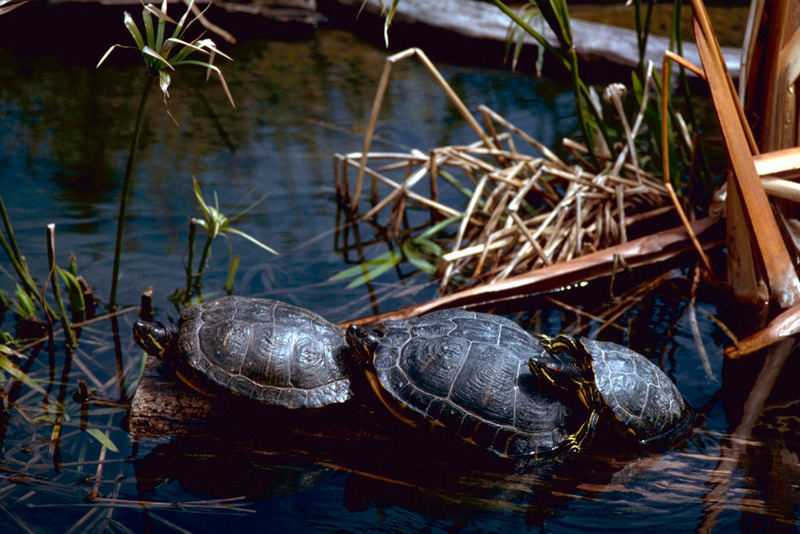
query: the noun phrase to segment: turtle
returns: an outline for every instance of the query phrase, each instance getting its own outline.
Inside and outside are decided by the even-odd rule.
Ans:
[[[567,427],[571,409],[552,395],[534,387],[536,380],[528,369],[528,359],[534,354],[550,359],[539,342],[517,324],[505,317],[462,310],[441,310],[413,319],[385,322],[382,327],[370,328],[353,324],[348,327],[347,340],[353,350],[357,365],[364,369],[371,388],[386,407],[401,420],[419,428],[444,428],[468,442],[476,444],[502,457],[534,457],[557,452],[570,433]]]
[[[571,452],[580,451],[591,443],[600,418],[611,418],[618,430],[644,445],[669,443],[684,435],[691,428],[695,414],[674,384],[658,366],[641,354],[615,343],[560,334],[552,338],[544,335],[537,335],[547,352],[554,356],[555,361],[541,358],[530,358],[528,364],[530,371],[541,380],[556,387],[568,397],[564,402],[571,404],[577,401],[589,410],[589,415],[576,432],[567,438]],[[564,358],[564,353],[571,357],[571,362]]]
[[[317,408],[346,401],[351,398],[348,345],[345,339],[345,331],[314,312],[279,301],[237,296],[226,296],[210,302],[186,307],[176,325],[138,320],[133,327],[133,337],[147,353],[165,361],[185,383],[205,393],[227,392],[237,396],[256,400],[262,404],[290,408]]]

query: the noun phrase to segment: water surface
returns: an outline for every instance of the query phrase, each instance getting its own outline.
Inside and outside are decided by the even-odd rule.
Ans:
[[[318,442],[286,444],[271,432],[270,419],[253,421],[255,429],[278,443],[260,442],[252,455],[244,438],[132,442],[124,427],[124,408],[96,404],[89,407],[89,427],[106,433],[119,450],[102,452],[99,442],[80,428],[80,404],[71,399],[82,379],[104,400],[120,398],[110,326],[105,321],[83,329],[80,349],[67,369],[63,346],[54,351],[52,378],[47,351],[36,352],[28,373],[56,395],[63,389],[66,415],[58,449],[51,445],[55,409],[39,393],[23,387],[15,408],[0,417],[0,525],[3,530],[45,532],[116,530],[217,532],[221,529],[375,531],[509,531],[513,530],[582,531],[791,531],[797,528],[798,416],[796,393],[780,383],[745,436],[733,436],[761,360],[724,365],[721,352],[726,340],[709,315],[732,321],[737,309],[706,287],[696,308],[700,339],[709,355],[710,371],[704,369],[690,321],[691,267],[679,267],[671,278],[616,321],[621,328],[604,330],[600,337],[625,343],[658,361],[702,417],[688,442],[660,453],[620,452],[613,441],[567,463],[520,470],[458,444],[410,429],[391,430],[397,440],[355,440],[353,446]],[[280,299],[315,310],[335,322],[422,301],[437,294],[432,280],[406,265],[367,286],[351,289],[331,277],[356,260],[336,247],[337,208],[332,155],[360,150],[366,121],[387,53],[338,30],[322,30],[300,41],[247,41],[229,49],[234,63],[221,64],[237,104],[233,109],[216,83],[205,83],[201,71],[176,73],[168,107],[179,125],[172,124],[157,93],[149,101],[129,207],[119,300],[125,305],[138,305],[140,292],[151,286],[160,318],[177,316],[167,297],[183,285],[189,218],[202,216],[192,190],[192,177],[198,179],[207,200],[231,215],[265,197],[233,224],[281,253],[274,257],[235,235],[215,241],[209,270],[203,279],[203,297],[222,296],[229,246],[241,259],[234,293]],[[120,183],[144,75],[136,64],[122,61],[96,69],[90,64],[65,64],[51,56],[0,50],[0,186],[19,242],[32,272],[40,281],[46,277],[45,224],[57,224],[57,263],[66,265],[70,252],[101,300],[108,297]],[[485,103],[550,147],[575,130],[572,95],[564,85],[505,72],[441,64],[442,73],[473,111]],[[473,142],[474,134],[418,62],[398,64],[377,129],[373,150],[402,151]],[[556,303],[538,299],[513,316],[527,327],[552,333],[575,325],[576,316]],[[131,394],[145,357],[129,336],[132,312],[118,318],[127,392]],[[606,283],[557,297],[592,309],[613,298]],[[383,417],[366,411],[353,428],[371,429]],[[12,275],[0,279],[3,294],[14,295]],[[373,240],[376,230],[361,224],[361,239]],[[386,251],[380,243],[365,250],[368,259]],[[6,311],[3,327],[13,331],[13,312]],[[84,499],[95,487],[101,499],[89,504]],[[242,496],[242,501],[210,502]]]

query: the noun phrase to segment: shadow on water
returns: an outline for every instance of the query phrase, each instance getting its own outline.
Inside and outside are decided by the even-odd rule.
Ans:
[[[800,369],[793,340],[765,355],[723,362],[722,348],[728,341],[711,316],[744,332],[755,314],[729,302],[726,293],[702,283],[694,296],[688,258],[667,274],[646,270],[524,302],[503,311],[529,329],[551,334],[566,330],[622,343],[656,360],[701,415],[689,440],[665,451],[625,451],[611,433],[583,456],[520,466],[440,435],[404,428],[376,405],[362,404],[304,415],[233,407],[225,413],[223,430],[133,441],[125,428],[126,403],[144,369],[144,355],[129,337],[133,312],[117,316],[119,337],[108,319],[82,326],[79,346],[68,360],[62,338],[31,350],[17,363],[45,392],[2,375],[6,397],[0,417],[0,530],[44,532],[130,530],[217,532],[224,528],[360,531],[508,531],[526,528],[560,531],[797,531],[800,411],[795,377]],[[433,283],[406,264],[354,290],[332,276],[353,264],[388,251],[382,235],[367,223],[349,228],[346,241],[338,235],[332,156],[358,150],[386,54],[341,31],[321,30],[300,41],[245,41],[228,51],[236,61],[222,66],[238,107],[227,106],[221,88],[189,70],[176,75],[169,105],[180,126],[172,125],[159,98],[150,98],[134,181],[123,261],[121,303],[136,304],[143,289],[153,285],[158,318],[169,321],[177,315],[166,297],[183,284],[188,219],[200,215],[192,191],[193,175],[228,214],[266,194],[266,199],[237,221],[241,229],[282,252],[271,257],[232,236],[228,243],[241,260],[235,293],[276,298],[311,308],[335,322],[420,302],[436,294]],[[134,110],[143,82],[141,70],[124,59],[96,71],[94,64],[108,45],[126,38],[122,24],[88,60],[65,62],[37,45],[26,52],[6,44],[0,55],[0,188],[29,267],[39,281],[47,278],[43,226],[57,224],[59,265],[74,251],[80,268],[102,300],[109,286],[115,214]],[[550,147],[576,130],[572,96],[559,84],[504,72],[439,65],[471,110],[485,103]],[[472,142],[472,133],[419,64],[398,64],[377,129],[374,150],[426,150],[439,145]],[[216,243],[203,289],[208,299],[222,295],[228,246]],[[7,332],[17,325],[13,310],[6,310],[2,325]],[[6,296],[15,293],[11,276],[2,276],[0,287]],[[649,292],[635,293],[636,281],[657,280]],[[584,314],[616,319],[610,328]],[[12,271],[3,256],[0,268]]]

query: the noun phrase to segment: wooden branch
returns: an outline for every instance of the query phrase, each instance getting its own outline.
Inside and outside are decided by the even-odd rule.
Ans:
[[[648,265],[668,260],[693,248],[689,237],[683,226],[653,234],[576,258],[570,261],[536,269],[527,273],[444,296],[425,303],[346,322],[339,325],[379,323],[386,320],[403,319],[446,308],[472,308],[531,295],[581,282],[588,281],[611,275],[621,259],[631,267]],[[707,247],[717,243],[710,234],[718,219],[709,217],[692,223],[692,229]]]
[[[281,435],[283,444],[297,446],[294,442],[312,439],[321,442],[333,440],[364,440],[358,436],[368,432],[373,426],[374,417],[368,414],[371,407],[351,402],[336,405],[319,410],[294,410],[277,407],[266,407],[252,401],[234,398],[229,394],[210,395],[202,393],[179,381],[164,363],[154,357],[149,357],[132,402],[127,422],[128,431],[135,439],[156,438],[175,436],[226,436],[234,433],[244,440],[249,435],[263,439],[262,434]],[[387,439],[387,437],[374,436],[373,439]]]

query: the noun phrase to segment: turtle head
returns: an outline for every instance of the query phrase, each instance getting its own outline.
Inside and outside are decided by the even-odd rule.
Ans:
[[[140,319],[133,325],[133,338],[147,353],[160,359],[164,359],[169,354],[173,352],[175,347],[178,333],[177,328],[171,325],[165,325],[159,322],[149,322]]]
[[[367,328],[352,323],[348,328],[346,337],[349,345],[354,352],[356,361],[360,365],[366,364],[372,361],[380,339],[380,335],[376,332]]]

